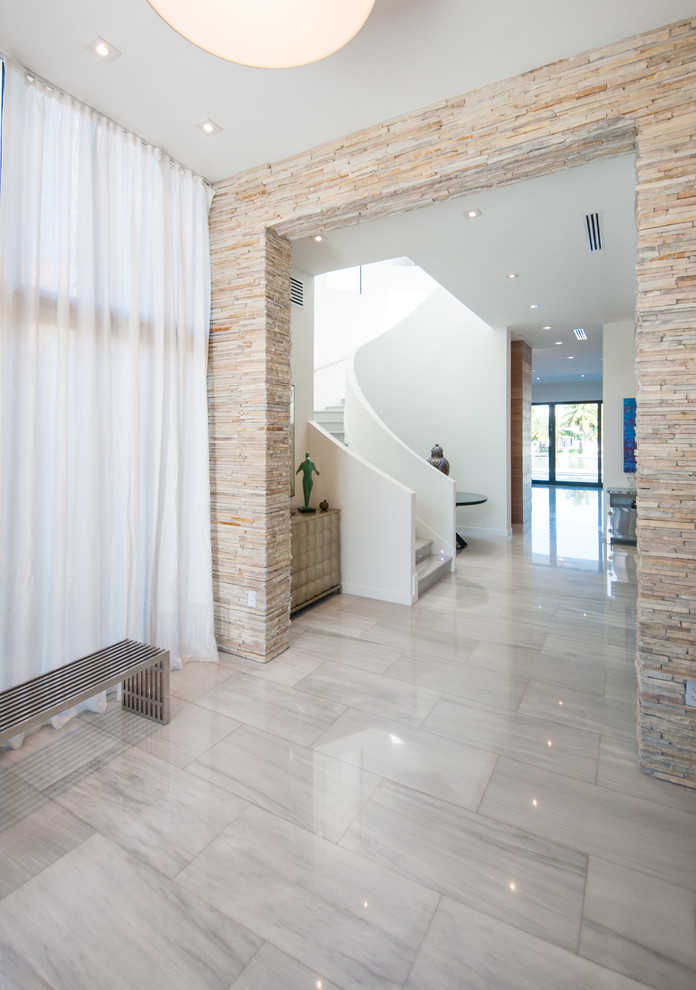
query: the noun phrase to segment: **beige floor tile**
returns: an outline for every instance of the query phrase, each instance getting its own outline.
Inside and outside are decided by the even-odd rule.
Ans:
[[[590,693],[533,680],[528,685],[518,707],[518,712],[564,725],[573,726],[611,737],[622,735],[634,740],[636,736],[636,704],[602,698]]]
[[[433,735],[420,729],[407,727],[398,722],[350,709],[343,715],[313,744],[315,750],[418,791],[473,810],[478,806],[497,759],[493,754]]]
[[[41,729],[18,751],[0,750],[0,982],[10,990],[201,988],[227,990],[383,990],[485,987],[500,990],[690,990],[694,967],[692,923],[696,885],[696,792],[646,776],[636,767],[635,558],[609,550],[606,573],[595,521],[584,545],[597,559],[563,559],[560,550],[535,551],[526,533],[509,540],[473,535],[450,573],[412,608],[336,594],[293,618],[288,651],[266,665],[223,653],[220,664],[189,664],[172,675],[172,721],[166,728],[122,712],[115,702],[102,714],[83,714],[60,730]]]
[[[482,815],[554,840],[597,857],[632,868],[639,861],[644,872],[696,890],[696,832],[694,815],[650,801],[501,757],[497,764],[479,810]],[[663,781],[665,789],[678,786]]]
[[[72,990],[150,990],[154,988],[226,990],[260,946],[260,939],[195,897],[187,895],[179,885],[101,836],[96,834],[0,903],[0,929],[4,943],[54,989],[65,988]]]
[[[8,771],[0,771],[0,900],[49,866],[91,835],[94,830],[70,812],[57,805],[43,794]],[[0,955],[2,950],[2,937],[0,932]]]
[[[634,870],[591,857],[588,874],[580,948],[580,955],[662,990],[692,990],[696,985],[696,931],[694,925],[696,914],[696,892],[640,872],[640,861]]]
[[[342,990],[338,985],[326,979],[324,975],[305,966],[284,952],[265,942],[229,990],[284,990]]]
[[[380,786],[342,838],[341,845],[449,897],[574,951],[578,944],[587,860],[586,856],[547,840],[541,840],[519,830],[495,823],[443,801],[385,781]]]
[[[425,687],[455,696],[470,704],[480,704],[512,710],[517,709],[527,685],[527,680],[522,677],[504,675],[497,671],[491,671],[467,662],[456,663],[437,660],[433,658],[421,659],[406,656],[399,659],[385,671],[386,675],[419,687]]]
[[[71,812],[100,833],[168,876],[174,876],[237,816],[245,809],[246,802],[162,760],[132,748],[90,775],[81,773],[66,777],[53,786],[49,794],[60,806]]]
[[[408,725],[419,725],[432,710],[441,695],[440,691],[404,683],[396,679],[327,661],[322,666],[298,683],[297,690],[335,703],[380,715],[386,715]]]
[[[597,733],[555,723],[548,720],[476,704],[463,703],[460,699],[447,695],[438,702],[421,726],[426,731],[529,764],[551,770],[577,780],[594,781],[596,777],[600,738]]]
[[[197,698],[197,704],[209,710],[277,735],[302,745],[309,745],[331,725],[347,706],[322,698],[314,697],[307,693],[247,674],[234,674],[216,688]]]
[[[479,988],[487,990],[607,990],[646,990],[646,985],[634,981],[465,906],[443,899],[406,984],[404,990],[433,990],[437,988]]]
[[[378,864],[256,808],[250,808],[182,872],[179,878],[182,888],[205,899],[212,907],[247,927],[306,966],[317,970],[346,990],[369,987],[373,990],[390,990],[404,982],[439,901],[438,895]]]
[[[248,802],[263,808],[332,841],[337,841],[381,781],[380,777],[363,768],[250,727],[243,726],[189,766],[189,772]]]

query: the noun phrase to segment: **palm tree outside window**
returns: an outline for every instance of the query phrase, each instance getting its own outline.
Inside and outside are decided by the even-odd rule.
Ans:
[[[532,409],[532,480],[537,483],[598,486],[602,485],[602,403],[598,401],[588,402],[557,402],[533,404]]]

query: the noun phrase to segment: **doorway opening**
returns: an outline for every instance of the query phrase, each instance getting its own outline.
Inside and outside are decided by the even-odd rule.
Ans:
[[[584,402],[558,402],[536,403],[532,405],[531,430],[532,442],[532,483],[536,484],[593,487],[602,487],[602,401]]]

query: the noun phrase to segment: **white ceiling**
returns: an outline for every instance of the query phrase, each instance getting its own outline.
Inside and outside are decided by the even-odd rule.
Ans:
[[[253,69],[229,63],[194,47],[163,22],[146,0],[3,0],[0,4],[0,49],[61,88],[82,99],[213,181],[262,163],[275,161],[354,131],[576,53],[695,14],[694,0],[427,0],[378,0],[363,30],[342,50],[312,66],[280,70]],[[114,62],[102,63],[84,48],[100,35],[123,53]],[[224,131],[207,138],[194,125],[210,116]]]
[[[163,22],[145,0],[0,0],[0,50],[68,92],[80,98],[213,181],[260,164],[278,160],[359,129],[582,51],[693,15],[695,0],[478,0],[378,0],[365,28],[342,50],[313,66],[267,71],[234,65],[193,47]],[[522,184],[476,197],[484,216],[461,230],[457,206],[433,208],[433,229],[423,249],[432,259],[439,254],[443,285],[465,287],[469,305],[491,323],[506,322],[528,335],[533,333],[521,302],[538,301],[548,322],[569,327],[604,322],[625,311],[626,272],[617,276],[621,299],[612,295],[608,255],[631,235],[618,227],[623,210],[616,212],[601,177],[592,196],[570,186],[564,194],[551,178],[548,188],[562,206],[569,237],[556,210]],[[590,209],[603,209],[607,218],[607,254],[581,262],[562,255],[578,216]],[[113,62],[101,62],[85,48],[100,35],[123,53]],[[581,267],[584,280],[592,270],[600,281],[584,282],[584,307],[562,309],[571,285],[579,283]],[[538,239],[535,268],[528,250],[520,254],[519,232],[538,228],[547,235]],[[519,284],[496,286],[497,271],[520,271]],[[223,130],[210,138],[194,125],[211,117]],[[472,259],[489,256],[486,281],[473,274]],[[483,283],[491,286],[490,299],[478,302]],[[447,243],[447,229],[455,238]]]
[[[330,233],[320,244],[309,238],[293,243],[294,266],[312,275],[332,270],[401,256],[409,257],[491,326],[511,328],[514,338],[526,340],[533,347],[535,376],[543,383],[602,379],[602,325],[634,318],[636,238],[634,220],[635,175],[633,157],[624,155],[498,189],[486,190],[470,198],[450,200],[412,212]],[[585,214],[599,212],[602,235],[602,249],[593,253],[588,249]],[[579,343],[572,330],[583,327],[589,339]],[[479,209],[481,216],[467,220],[466,213],[470,209]],[[520,276],[512,281],[506,277],[510,272]]]

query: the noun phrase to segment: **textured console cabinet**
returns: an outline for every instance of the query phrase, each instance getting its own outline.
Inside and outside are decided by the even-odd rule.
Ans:
[[[291,600],[291,613],[331,592],[340,591],[340,510],[330,509],[325,512],[310,514],[297,513],[291,516],[292,529]]]

